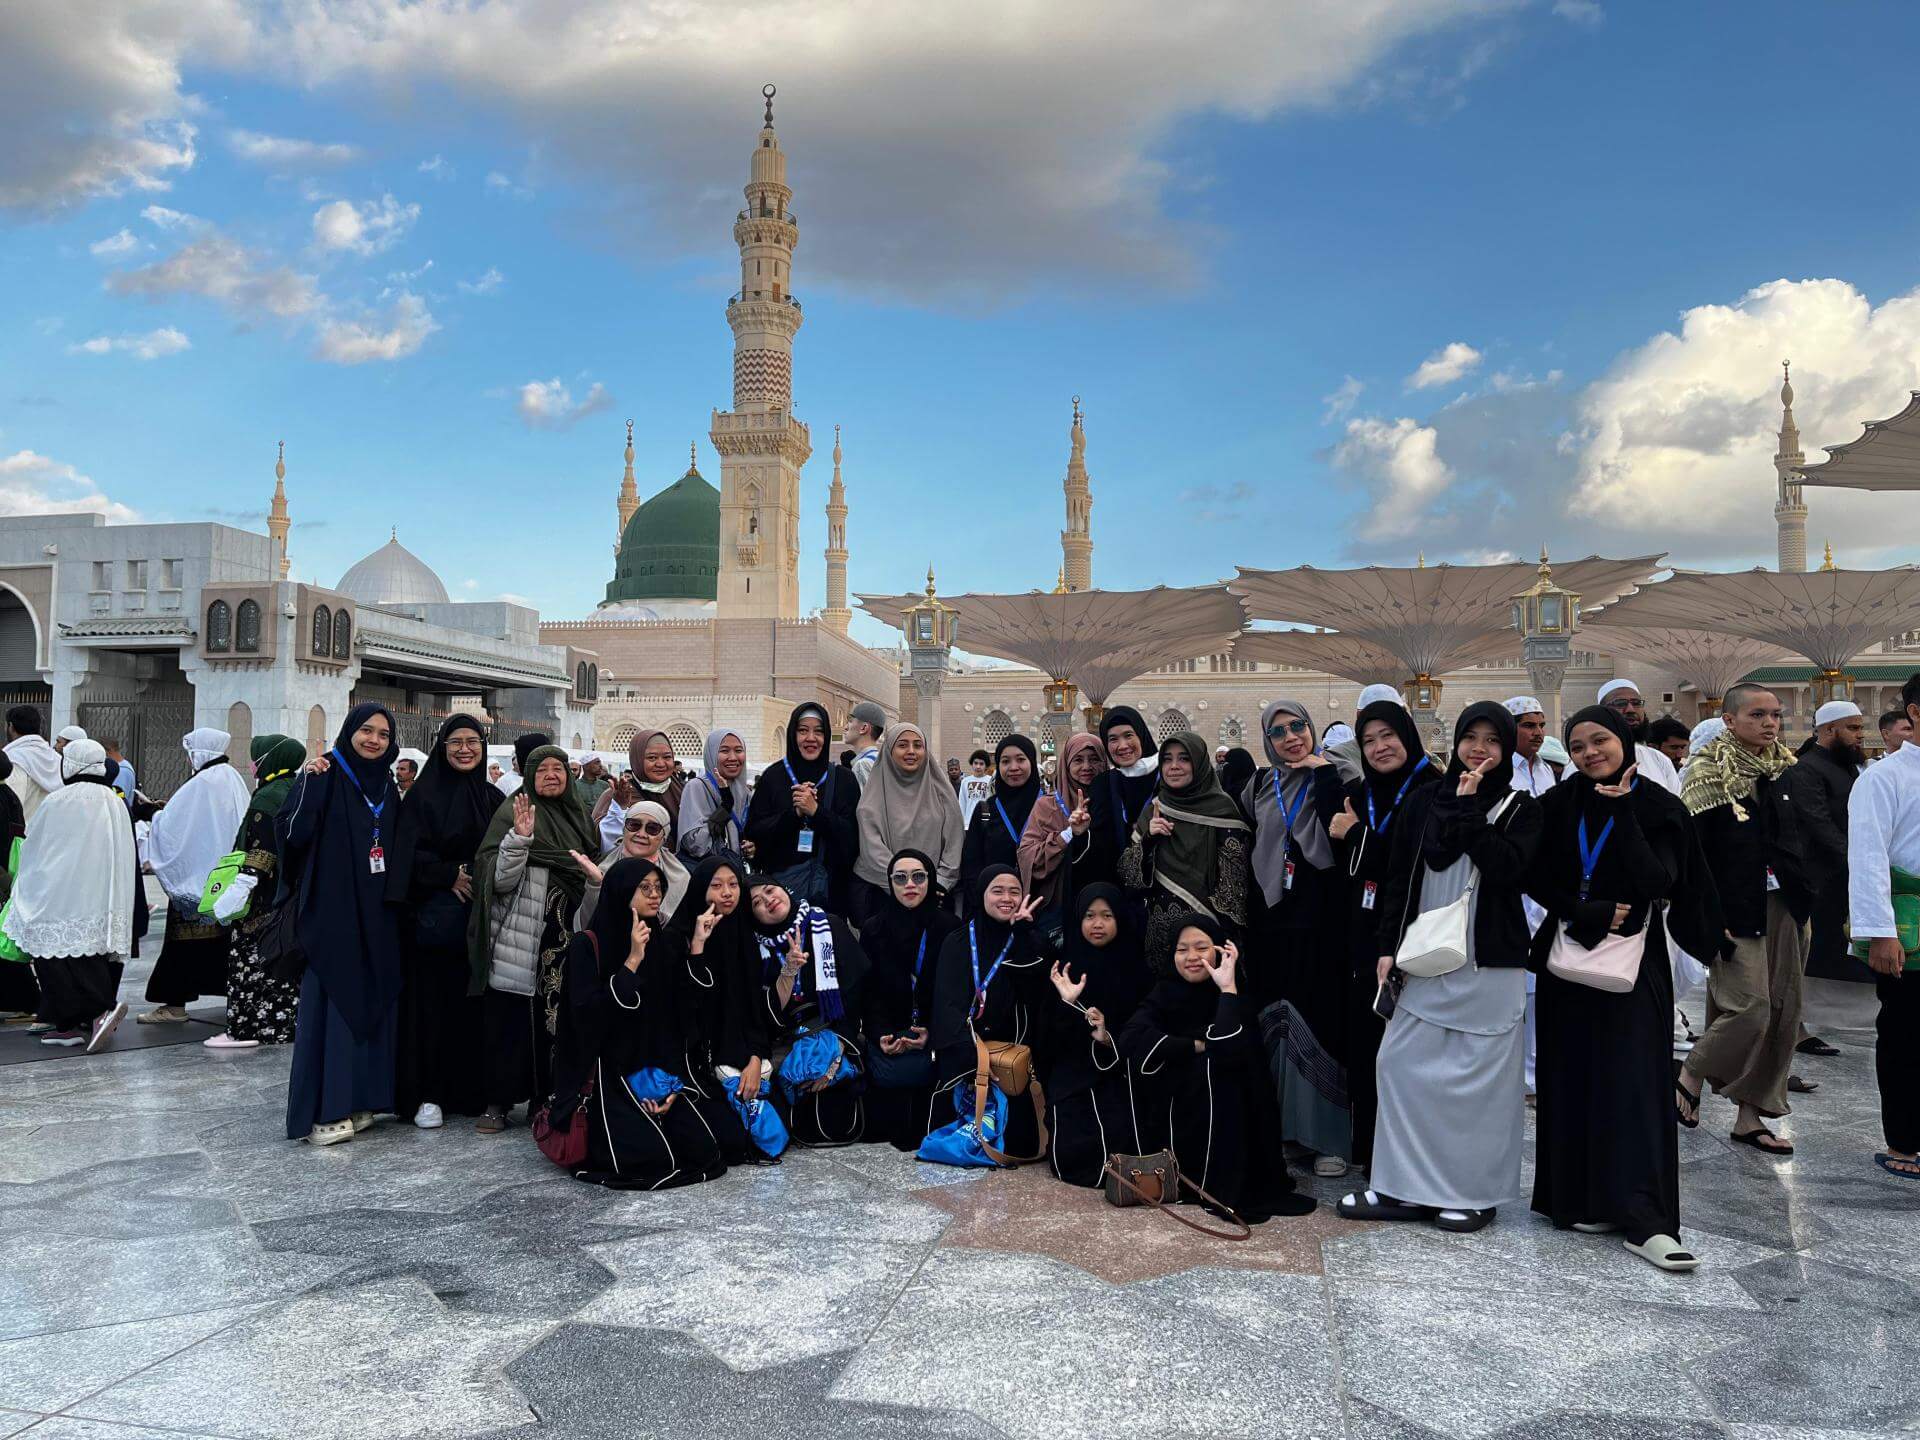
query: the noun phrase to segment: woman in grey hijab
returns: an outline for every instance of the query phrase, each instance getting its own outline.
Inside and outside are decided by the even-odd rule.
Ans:
[[[753,846],[742,838],[751,797],[745,774],[747,754],[744,738],[735,730],[725,727],[712,731],[705,740],[703,773],[685,786],[680,799],[677,830],[681,858],[694,863],[711,855],[752,857]]]
[[[1351,1156],[1352,1130],[1345,1070],[1348,981],[1342,907],[1328,826],[1345,821],[1340,773],[1322,752],[1311,713],[1299,699],[1283,698],[1266,705],[1260,722],[1266,762],[1238,798],[1254,824],[1250,981],[1280,1102],[1284,1137],[1316,1152],[1316,1174],[1343,1175]]]

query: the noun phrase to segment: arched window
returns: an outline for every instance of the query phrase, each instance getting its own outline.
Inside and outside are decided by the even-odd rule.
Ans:
[[[631,723],[622,723],[614,728],[610,736],[611,745],[618,750],[626,750],[639,733],[639,727]]]
[[[327,605],[317,605],[313,611],[311,642],[311,654],[320,657],[328,657],[331,652],[332,612]]]
[[[332,626],[332,655],[334,659],[344,661],[349,659],[351,650],[351,630],[352,624],[350,612],[343,608],[335,615]]]
[[[1170,707],[1162,712],[1154,728],[1158,737],[1163,739],[1174,733],[1191,730],[1191,726],[1186,714],[1179,709]]]
[[[318,756],[324,753],[331,740],[326,729],[326,717],[323,707],[316,705],[309,709],[307,747],[310,756]]]
[[[238,652],[257,653],[260,648],[261,608],[255,600],[249,599],[241,601],[237,611],[237,630],[235,647]]]
[[[681,760],[700,759],[704,753],[704,739],[700,732],[691,725],[684,722],[676,722],[666,726],[666,734],[672,746],[676,758]]]
[[[1244,732],[1241,720],[1236,717],[1228,717],[1221,722],[1219,733],[1219,742],[1231,747],[1240,745],[1244,739]]]
[[[586,699],[588,695],[587,667],[585,661],[577,662],[574,680],[576,698]]]
[[[206,649],[210,652],[228,652],[232,646],[232,609],[225,600],[216,600],[208,606],[206,625]]]
[[[1013,721],[1003,710],[995,709],[984,715],[982,723],[982,746],[992,751],[1013,732]]]

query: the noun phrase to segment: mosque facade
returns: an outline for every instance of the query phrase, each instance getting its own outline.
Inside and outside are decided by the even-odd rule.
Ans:
[[[708,438],[720,458],[717,488],[700,471],[697,451],[683,475],[642,503],[639,496],[630,424],[617,506],[618,528],[613,572],[601,605],[588,618],[542,623],[540,639],[594,657],[598,698],[593,710],[592,743],[601,749],[622,750],[641,729],[664,729],[684,763],[698,759],[706,732],[722,722],[740,730],[754,764],[769,763],[783,752],[786,721],[797,702],[818,699],[840,728],[857,702],[874,701],[891,715],[899,711],[899,663],[847,637],[847,504],[837,430],[828,500],[827,607],[819,616],[803,616],[800,605],[802,473],[813,452],[809,427],[793,411],[794,340],[805,316],[791,285],[799,233],[769,93],[733,233],[739,256],[739,290],[727,301],[726,318],[733,336],[732,406],[712,412]]]

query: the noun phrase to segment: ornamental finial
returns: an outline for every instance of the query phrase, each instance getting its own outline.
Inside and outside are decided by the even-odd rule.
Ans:
[[[777,92],[776,86],[770,83],[764,86],[762,93],[765,99],[765,124],[768,129],[773,127],[773,100]]]

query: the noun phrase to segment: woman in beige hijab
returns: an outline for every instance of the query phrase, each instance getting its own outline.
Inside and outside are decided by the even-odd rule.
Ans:
[[[917,725],[901,721],[884,732],[881,756],[861,793],[858,809],[859,848],[849,909],[857,927],[883,908],[888,898],[888,859],[903,849],[914,849],[934,858],[939,886],[950,891],[958,881],[965,835],[958,799],[942,775],[934,774],[923,734]]]

